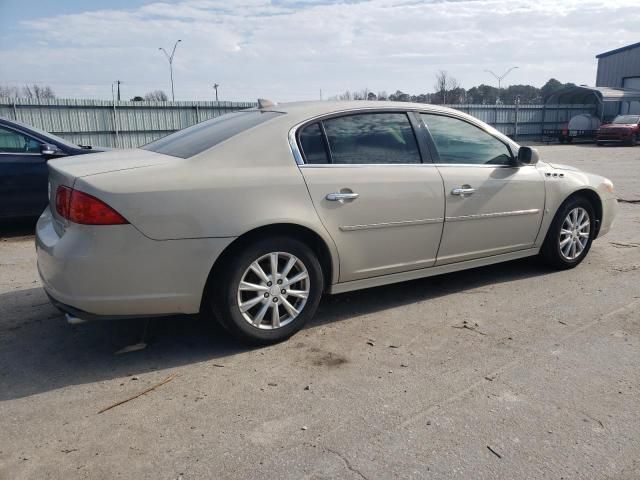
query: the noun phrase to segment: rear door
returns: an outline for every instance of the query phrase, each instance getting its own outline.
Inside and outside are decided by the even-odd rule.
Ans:
[[[434,265],[443,225],[444,197],[442,180],[437,170],[426,156],[426,148],[420,149],[414,129],[420,122],[405,112],[370,112],[344,114],[312,123],[299,130],[298,142],[306,163],[300,167],[319,216],[335,242],[340,256],[340,282],[350,281],[404,271],[430,267]]]
[[[544,209],[545,197],[544,178],[535,166],[516,166],[511,149],[507,144],[489,132],[460,118],[436,114],[421,114],[421,118],[428,128],[438,156],[437,166],[443,178],[446,202],[446,212],[442,238],[437,261],[438,265],[507,253],[532,247],[539,231]]]
[[[40,152],[41,142],[30,136],[8,127],[0,126],[0,217],[36,216],[42,212],[48,203],[47,188],[47,182],[48,174],[46,160]]]

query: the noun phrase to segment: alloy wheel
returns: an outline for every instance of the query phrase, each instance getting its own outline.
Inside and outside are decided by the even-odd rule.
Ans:
[[[247,322],[255,327],[262,329],[277,329],[287,325],[297,318],[304,308],[310,293],[310,277],[306,267],[302,261],[294,255],[284,252],[272,252],[262,256],[253,262],[244,272],[237,289],[237,303],[242,315]]]
[[[581,256],[588,243],[590,235],[590,220],[589,215],[585,209],[580,206],[569,211],[563,222],[558,239],[560,252],[563,257],[567,260],[574,260]]]

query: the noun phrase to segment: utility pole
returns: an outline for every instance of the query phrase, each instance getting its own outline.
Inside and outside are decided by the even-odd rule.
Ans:
[[[489,73],[493,76],[498,80],[498,93],[497,102],[498,104],[500,100],[501,88],[501,82],[512,70],[520,68],[518,66],[514,66],[509,69],[501,75],[496,75],[493,71],[489,70],[483,70],[488,73]]]
[[[117,85],[117,100],[119,101],[121,100],[120,87],[121,81],[119,80],[116,81]]]
[[[160,50],[164,53],[169,63],[170,67],[171,85],[172,97],[172,101],[175,101],[174,88],[173,75],[173,71],[172,66],[175,53],[177,45],[182,41],[180,39],[175,42],[171,55],[169,55],[165,49],[161,47],[158,49]]]
[[[218,87],[221,85],[217,83],[216,82],[213,86],[214,90],[215,90],[215,94],[216,102],[218,102]]]

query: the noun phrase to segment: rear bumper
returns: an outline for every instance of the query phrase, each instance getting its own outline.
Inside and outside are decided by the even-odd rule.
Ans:
[[[51,304],[67,316],[68,323],[74,323],[69,319],[80,319],[83,321],[91,321],[120,320],[125,319],[148,318],[163,317],[168,315],[161,314],[137,315],[106,315],[90,313],[60,302],[49,294],[45,289],[47,295]]]
[[[596,140],[600,142],[628,142],[633,137],[634,133],[632,132],[627,133],[625,132],[618,133],[597,133]]]
[[[60,234],[54,228],[51,213],[47,208],[36,225],[36,244],[38,269],[45,291],[61,310],[83,319],[165,315],[198,313],[201,299],[210,270],[217,257],[233,239],[229,238],[156,241],[145,237],[133,225],[89,226],[73,224]]]

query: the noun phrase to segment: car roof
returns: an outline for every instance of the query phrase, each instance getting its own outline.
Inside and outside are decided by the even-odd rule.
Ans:
[[[298,125],[322,116],[341,113],[360,112],[368,110],[415,111],[444,114],[460,118],[489,132],[517,150],[518,144],[494,128],[474,117],[459,110],[436,105],[409,102],[376,101],[360,100],[353,101],[314,101],[274,104],[264,108],[254,110],[282,112],[288,114],[275,121],[292,128]]]
[[[378,101],[357,100],[353,101],[311,101],[284,103],[275,104],[262,109],[264,111],[277,111],[290,114],[295,117],[306,118],[310,118],[322,115],[346,111],[370,109],[385,110],[415,110],[452,113],[459,114],[458,110],[427,104],[406,102]]]

